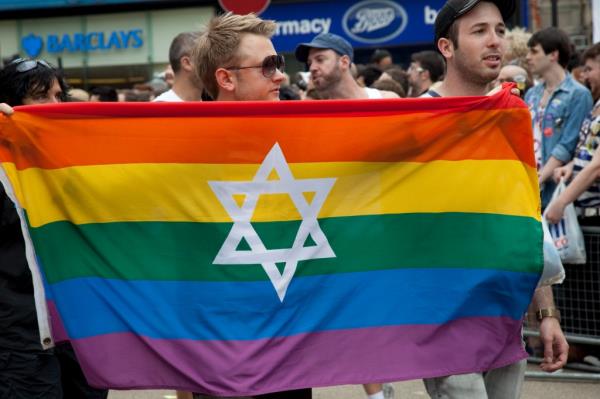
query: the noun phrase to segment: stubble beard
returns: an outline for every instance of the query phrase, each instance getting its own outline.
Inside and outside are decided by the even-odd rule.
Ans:
[[[499,75],[500,70],[494,71],[490,69],[481,69],[479,70],[473,67],[466,62],[463,61],[464,57],[456,57],[456,67],[459,72],[462,76],[464,82],[468,82],[473,83],[479,86],[487,86],[496,79]]]
[[[321,75],[320,79],[321,83],[319,86],[315,85],[315,89],[322,95],[326,98],[330,97],[329,95],[332,91],[339,83],[341,80],[341,71],[336,67],[330,74],[326,75]]]

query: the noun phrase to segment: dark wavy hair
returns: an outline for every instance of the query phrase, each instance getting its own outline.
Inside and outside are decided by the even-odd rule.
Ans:
[[[23,105],[24,98],[32,97],[46,93],[52,86],[55,80],[58,82],[62,90],[62,101],[67,101],[67,96],[68,86],[61,72],[57,69],[47,63],[36,60],[15,60],[4,67],[0,72],[0,102],[13,106]],[[37,63],[35,67],[29,70],[22,72],[18,70],[19,65],[27,61],[34,61]]]
[[[584,62],[588,60],[589,59],[594,59],[600,55],[600,42],[599,42],[586,49],[582,56],[582,62]]]
[[[554,27],[548,27],[534,33],[529,40],[527,44],[529,48],[535,47],[538,43],[541,47],[546,55],[554,51],[558,51],[558,63],[564,68],[566,68],[571,57],[571,41],[566,32],[561,29]]]

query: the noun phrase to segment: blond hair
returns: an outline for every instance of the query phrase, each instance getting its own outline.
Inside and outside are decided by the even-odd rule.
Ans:
[[[243,34],[255,34],[270,38],[276,30],[275,21],[259,19],[255,14],[239,15],[230,12],[212,18],[204,32],[197,41],[193,53],[193,57],[197,76],[201,79],[207,92],[216,100],[219,90],[215,75],[216,70],[238,62],[237,51]]]
[[[506,31],[506,38],[508,43],[508,47],[504,57],[504,64],[514,63],[520,65],[525,63],[525,59],[529,49],[527,44],[532,34],[526,31],[522,28],[516,28]]]

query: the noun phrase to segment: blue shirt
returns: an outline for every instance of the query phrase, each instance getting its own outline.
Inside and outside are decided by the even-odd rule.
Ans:
[[[566,164],[573,158],[579,138],[579,131],[584,120],[592,108],[593,102],[590,91],[567,74],[565,78],[549,97],[546,108],[540,111],[540,102],[543,96],[545,87],[543,83],[536,85],[527,92],[525,100],[529,107],[535,129],[537,123],[542,133],[540,146],[542,167],[551,156]],[[545,182],[542,192],[542,207],[547,205],[556,186],[553,180],[549,179]]]

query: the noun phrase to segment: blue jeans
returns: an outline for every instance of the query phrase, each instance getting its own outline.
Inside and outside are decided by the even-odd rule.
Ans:
[[[487,371],[483,373],[474,373],[441,377],[431,378],[423,380],[427,391],[432,399],[515,399],[520,398],[526,365],[526,359],[522,361],[500,368]]]

